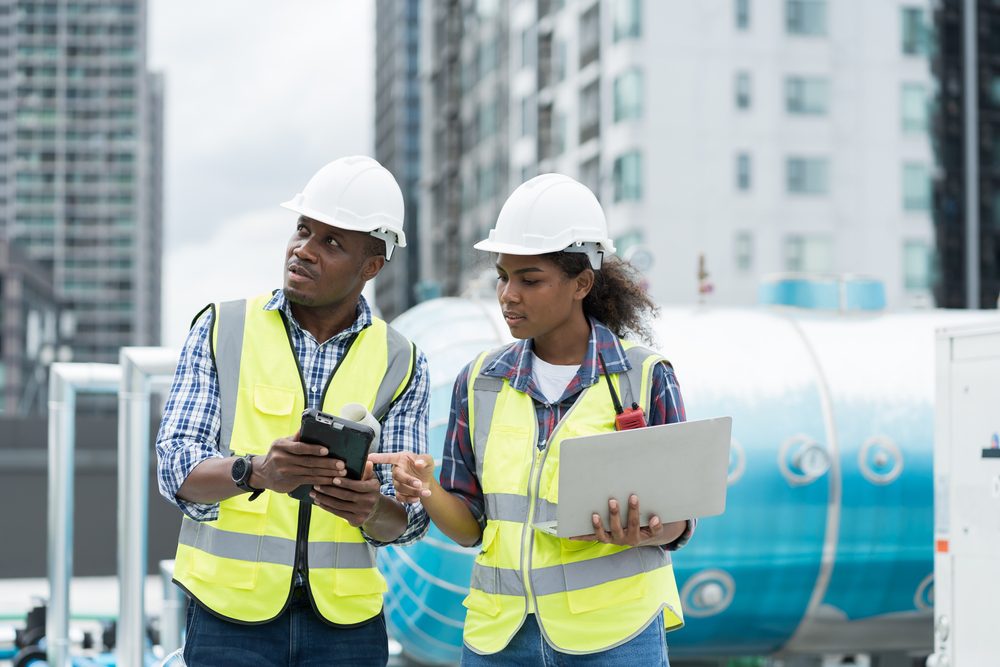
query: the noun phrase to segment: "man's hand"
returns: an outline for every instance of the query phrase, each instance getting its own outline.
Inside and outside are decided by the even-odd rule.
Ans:
[[[352,480],[345,477],[337,477],[328,484],[316,485],[310,495],[315,505],[346,520],[351,526],[358,527],[372,519],[378,510],[383,498],[380,490],[381,484],[373,474],[372,460],[368,460],[362,480]]]
[[[599,514],[592,514],[592,521],[595,532],[589,535],[577,536],[569,539],[593,541],[624,546],[641,546],[662,545],[672,542],[683,530],[684,521],[664,525],[656,515],[651,515],[647,526],[640,526],[641,515],[638,496],[634,494],[629,497],[629,508],[625,527],[621,524],[619,502],[615,499],[609,500],[610,530],[605,530]],[[674,530],[679,526],[680,530]]]
[[[396,453],[377,453],[369,455],[368,461],[377,464],[389,464],[393,465],[392,474],[397,499],[402,502],[411,504],[418,502],[421,498],[430,496],[433,480],[433,474],[435,465],[433,457],[428,454],[416,454],[412,452],[405,451]]]
[[[273,442],[266,456],[253,459],[253,473],[249,482],[252,487],[268,489],[277,492],[286,493],[304,484],[311,485],[330,485],[347,474],[343,461],[327,457],[327,448],[319,445],[308,444],[298,440],[297,434],[292,437],[279,439]]]

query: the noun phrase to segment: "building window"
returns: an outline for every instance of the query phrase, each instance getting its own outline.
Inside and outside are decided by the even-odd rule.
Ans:
[[[751,105],[751,76],[749,72],[743,71],[736,73],[735,82],[735,104],[738,109],[749,109]]]
[[[495,40],[488,40],[483,42],[479,45],[477,61],[479,68],[479,81],[496,69],[499,63],[498,45]]]
[[[736,185],[738,190],[747,191],[751,189],[751,157],[749,153],[739,153],[736,158]]]
[[[789,34],[800,35],[826,35],[826,0],[786,0],[786,28]]]
[[[600,108],[599,81],[595,80],[581,91],[579,112],[580,132],[579,140],[581,144],[599,135],[600,129]]]
[[[642,70],[635,68],[621,74],[613,83],[614,107],[614,122],[625,120],[641,118],[643,103],[643,83]]]
[[[931,185],[928,167],[921,163],[905,163],[903,167],[903,207],[905,211],[921,212],[929,210],[931,201]]]
[[[554,137],[554,156],[560,155],[566,150],[568,126],[568,121],[565,113],[559,112],[555,114],[555,118],[553,131]]]
[[[744,31],[749,29],[750,25],[750,0],[734,0],[735,18],[735,25],[738,30]]]
[[[531,136],[535,136],[536,132],[537,107],[533,96],[522,98],[520,114],[521,122],[521,137]]]
[[[615,0],[614,9],[613,36],[615,42],[626,39],[637,38],[641,36],[641,0]]]
[[[929,290],[931,285],[932,265],[932,253],[929,244],[920,240],[908,240],[904,242],[903,257],[904,287],[908,290]]]
[[[901,12],[901,50],[904,55],[927,55],[930,50],[930,28],[927,21],[925,9],[917,7],[902,7]]]
[[[829,167],[827,158],[817,158],[789,157],[786,162],[786,169],[787,189],[789,193],[815,195],[828,193],[828,175]]]
[[[479,107],[477,115],[478,129],[478,137],[480,141],[491,137],[495,134],[498,127],[498,120],[497,105],[491,102],[487,103]]]
[[[586,186],[600,199],[600,182],[599,159],[597,155],[580,165],[579,174],[580,172],[580,182]]]
[[[735,264],[738,271],[745,272],[751,271],[753,267],[753,236],[751,232],[747,231],[740,231],[736,233],[734,241],[734,248]]]
[[[642,154],[638,151],[633,151],[617,157],[613,166],[613,184],[614,190],[613,197],[615,202],[624,201],[640,201],[642,196]]]
[[[922,84],[904,83],[902,87],[901,100],[902,122],[902,128],[904,132],[916,132],[921,133],[926,132],[928,125],[928,106],[926,89]]]
[[[567,57],[567,46],[565,41],[559,40],[555,44],[553,55],[553,68],[554,78],[556,82],[560,82],[564,81],[566,77]]]
[[[490,166],[486,167],[480,167],[477,171],[477,186],[479,201],[482,202],[495,198],[497,194],[497,170],[496,166]]]
[[[598,59],[600,55],[600,26],[599,3],[596,3],[581,16],[580,21],[579,41],[580,45],[580,60],[579,65],[581,69],[590,63]]]
[[[530,68],[535,66],[536,62],[537,38],[536,32],[534,27],[525,29],[521,34],[520,63],[520,68]]]
[[[785,270],[796,272],[821,273],[830,273],[833,268],[833,256],[831,239],[824,236],[802,235],[791,235],[785,238],[784,256]]]
[[[828,112],[829,98],[829,83],[826,78],[814,77],[804,77],[792,76],[785,79],[785,87],[786,109],[789,114],[816,115],[824,115]]]

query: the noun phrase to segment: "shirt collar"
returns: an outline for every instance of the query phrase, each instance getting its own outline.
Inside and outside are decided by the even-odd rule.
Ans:
[[[599,350],[609,374],[621,373],[632,369],[620,340],[606,325],[594,318],[588,317],[590,329],[586,356],[577,374],[580,381],[580,388],[591,386],[600,379],[601,371],[596,355]],[[531,380],[533,339],[518,340],[504,350],[492,363],[481,372],[486,376],[505,377],[513,388],[523,393],[527,393]]]
[[[356,311],[356,318],[352,325],[333,336],[331,340],[358,333],[372,324],[372,311],[364,296],[359,295]],[[309,332],[304,330],[297,321],[292,312],[291,305],[281,288],[274,292],[272,297],[264,307],[264,311],[273,311],[277,310],[283,313],[289,323],[295,328],[307,336],[312,336]]]

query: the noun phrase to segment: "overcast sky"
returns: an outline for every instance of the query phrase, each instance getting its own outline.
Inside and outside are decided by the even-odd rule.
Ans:
[[[190,318],[208,302],[241,297],[279,287],[285,242],[293,229],[294,216],[277,205],[300,191],[314,171],[335,157],[373,151],[374,2],[369,0],[149,0],[149,67],[166,74],[163,317],[163,345],[180,346]]]

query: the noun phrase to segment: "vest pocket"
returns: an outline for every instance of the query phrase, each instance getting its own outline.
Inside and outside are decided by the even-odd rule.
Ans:
[[[499,546],[497,540],[499,532],[499,524],[495,522],[488,522],[483,534],[483,539],[480,553],[476,556],[469,593],[462,603],[468,610],[494,617],[500,613],[500,606],[497,596],[500,589],[500,575],[497,566],[499,559]]]
[[[262,552],[263,536],[270,494],[265,493],[253,502],[249,502],[249,494],[241,494],[221,501],[218,520],[200,525],[197,548],[212,555],[199,555],[192,569],[192,575],[199,579],[216,585],[245,590],[254,589],[260,568],[259,557]]]
[[[333,572],[334,585],[332,589],[338,596],[382,595],[387,589],[387,583],[376,568],[353,568],[351,569],[338,569]]]
[[[285,388],[258,384],[254,386],[254,406],[260,413],[276,416],[284,416],[290,414],[294,408],[295,393]]]
[[[500,612],[500,604],[495,595],[491,595],[477,589],[470,589],[469,593],[462,603],[469,611],[483,614],[492,617],[498,616]]]
[[[647,588],[647,577],[642,573],[640,549],[631,548],[616,553],[632,552],[625,559],[628,563],[622,563],[619,558],[610,557],[616,552],[606,553],[607,545],[588,542],[579,542],[589,548],[594,548],[594,559],[580,559],[584,550],[571,541],[561,540],[563,556],[563,574],[565,582],[568,607],[572,613],[585,613],[620,605],[644,596]],[[639,563],[638,576],[629,576],[636,571],[635,565]]]
[[[243,590],[252,590],[255,586],[260,567],[260,563],[255,562],[202,556],[195,560],[192,570],[192,575],[196,578],[214,586],[219,586]]]

